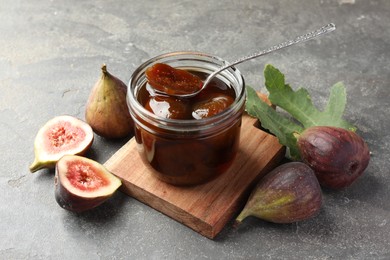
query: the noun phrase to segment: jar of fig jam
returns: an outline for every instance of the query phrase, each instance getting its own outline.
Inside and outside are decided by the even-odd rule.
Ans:
[[[245,100],[245,93],[244,80],[240,72],[233,67],[225,70],[215,77],[211,83],[197,96],[190,98],[178,98],[166,95],[157,94],[149,84],[144,72],[150,67],[157,63],[163,63],[175,68],[185,70],[204,79],[211,73],[227,63],[223,60],[211,55],[195,52],[175,52],[161,55],[147,61],[135,70],[129,82],[127,98],[128,106],[135,125],[135,136],[141,157],[156,177],[165,182],[176,185],[191,185],[203,183],[224,173],[230,166],[237,152],[239,144],[241,121]]]

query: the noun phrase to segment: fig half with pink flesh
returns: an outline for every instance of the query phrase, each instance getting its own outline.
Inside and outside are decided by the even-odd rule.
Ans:
[[[35,138],[34,145],[34,149],[35,157],[34,161],[29,168],[32,173],[43,168],[53,168],[58,160],[65,155],[69,155],[84,154],[92,144],[94,137],[92,128],[85,122],[72,116],[65,115],[55,117],[47,122],[38,132]]]
[[[75,155],[66,155],[59,160],[56,165],[55,178],[55,198],[58,204],[63,208],[75,212],[82,212],[97,207],[111,197],[121,185],[121,180],[110,172],[101,164],[93,160],[83,157]]]

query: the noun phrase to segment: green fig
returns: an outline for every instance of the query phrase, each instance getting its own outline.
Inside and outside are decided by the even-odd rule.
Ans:
[[[313,170],[308,166],[301,162],[289,162],[278,167],[269,173],[260,181],[252,192],[243,210],[236,219],[236,225],[240,224],[247,216],[253,216],[269,222],[278,223],[291,223],[308,219],[318,214],[322,204],[322,194],[320,186]]]
[[[92,144],[94,137],[92,128],[85,122],[72,116],[66,115],[62,115],[53,118],[47,122],[40,129],[35,137],[34,146],[34,151],[35,157],[34,161],[29,168],[32,173],[43,168],[53,168],[58,160],[65,155],[81,155],[85,153]]]
[[[102,70],[102,74],[100,78],[95,84],[90,94],[86,107],[85,118],[87,122],[97,134],[106,138],[122,138],[130,135],[133,131],[133,122],[130,115],[126,100],[127,90],[127,86],[118,78],[110,74],[107,70],[106,65],[103,65],[101,69]]]

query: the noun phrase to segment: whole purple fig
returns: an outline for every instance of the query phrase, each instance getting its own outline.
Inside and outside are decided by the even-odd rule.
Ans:
[[[321,186],[333,189],[341,189],[350,185],[360,176],[361,176],[368,165],[370,157],[369,148],[363,139],[356,133],[342,128],[326,126],[315,126],[305,130],[298,139],[297,145],[301,155],[302,160],[313,169],[318,179]]]
[[[316,177],[312,169],[307,165],[301,162],[289,162],[277,167],[260,180],[252,192],[244,208],[236,219],[236,225],[240,224],[247,216],[253,216],[270,222],[279,223],[291,223],[308,219],[318,214],[322,204],[322,194],[320,186]]]

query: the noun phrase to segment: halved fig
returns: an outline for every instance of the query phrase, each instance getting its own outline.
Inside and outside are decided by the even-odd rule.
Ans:
[[[75,212],[80,212],[88,210],[98,206],[104,202],[113,195],[116,190],[121,186],[121,180],[108,171],[103,165],[93,160],[83,157],[75,155],[66,155],[59,160],[56,165],[55,178],[55,198],[57,202],[62,208]]]
[[[32,173],[43,168],[53,168],[58,160],[65,155],[80,155],[85,153],[92,144],[94,137],[92,128],[85,122],[72,116],[64,115],[55,117],[47,122],[37,133],[34,143],[34,149],[35,157],[34,161],[29,168]]]

